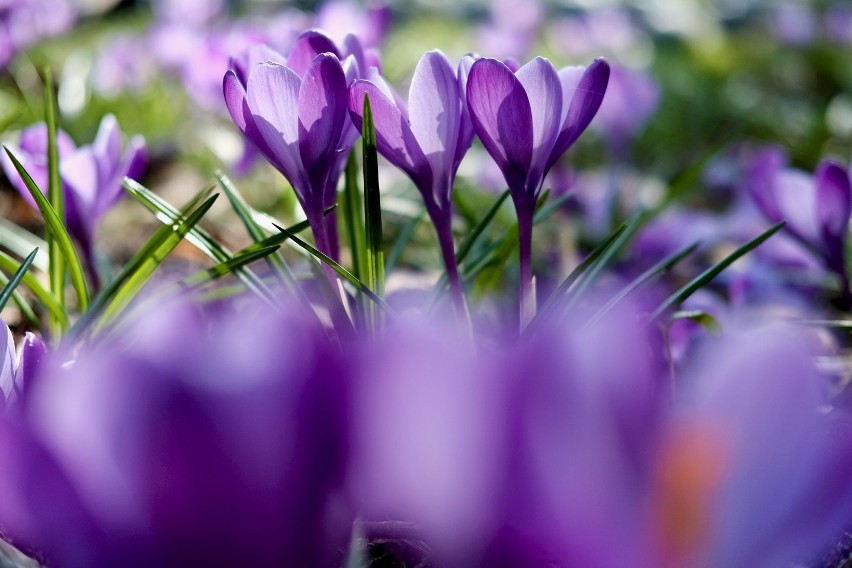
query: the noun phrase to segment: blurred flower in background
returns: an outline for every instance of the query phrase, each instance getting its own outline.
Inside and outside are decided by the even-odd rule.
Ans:
[[[77,17],[77,12],[74,1],[69,0],[0,0],[0,70],[4,67],[15,54],[31,46],[43,38],[58,35],[67,31],[72,27]]]

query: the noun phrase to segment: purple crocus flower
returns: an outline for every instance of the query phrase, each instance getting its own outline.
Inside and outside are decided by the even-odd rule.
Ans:
[[[338,566],[353,522],[341,500],[334,497],[346,458],[343,443],[348,377],[332,345],[312,319],[298,312],[270,313],[267,308],[249,306],[247,311],[201,314],[191,306],[165,307],[134,325],[126,335],[99,345],[88,344],[71,364],[50,360],[41,379],[31,393],[23,416],[0,423],[0,528],[21,548],[39,555],[52,566],[92,568],[118,566]]]
[[[849,174],[843,167],[832,161],[822,161],[812,176],[803,171],[786,167],[787,157],[782,150],[771,148],[759,152],[752,160],[748,169],[746,182],[750,195],[762,213],[772,222],[786,220],[785,230],[823,261],[826,267],[840,277],[844,295],[849,295],[849,278],[845,264],[845,244],[852,207],[852,185]]]
[[[66,133],[59,131],[57,137],[61,176],[64,188],[67,227],[70,233],[81,245],[88,270],[93,279],[97,280],[94,261],[94,238],[98,222],[123,194],[120,184],[125,177],[139,179],[147,166],[147,155],[144,139],[140,136],[134,136],[122,151],[122,134],[114,116],[106,115],[101,122],[94,143],[77,147]],[[24,130],[17,147],[10,146],[10,150],[22,164],[42,191],[47,191],[48,181],[47,156],[47,126],[41,123]],[[27,202],[35,209],[35,202],[8,157],[3,156],[2,163],[8,178]]]
[[[410,110],[376,72],[369,80],[359,80],[350,86],[349,111],[357,128],[361,129],[364,100],[368,95],[373,112],[378,151],[411,178],[421,195],[437,233],[440,247],[457,309],[463,314],[466,310],[461,283],[456,264],[451,225],[452,209],[451,195],[458,167],[473,138],[473,130],[466,107],[464,94],[468,71],[474,60],[473,56],[465,56],[455,71],[443,53],[437,50],[424,53],[416,67],[409,93]]]
[[[514,72],[503,63],[494,59],[480,59],[472,65],[468,80],[467,103],[476,133],[489,153],[501,169],[510,191],[518,215],[521,277],[520,282],[522,324],[529,320],[535,308],[529,304],[532,297],[532,266],[531,261],[532,221],[536,202],[545,176],[553,165],[571,146],[588,126],[602,104],[609,77],[609,67],[605,60],[597,59],[588,68],[568,67],[558,72],[546,58],[538,57]]]
[[[224,92],[226,103],[234,121],[244,134],[258,149],[291,183],[311,225],[318,248],[333,258],[338,256],[336,218],[332,215],[326,217],[323,212],[335,203],[337,183],[348,153],[355,139],[347,112],[347,84],[358,76],[364,61],[360,42],[353,36],[348,37],[344,46],[348,54],[342,66],[338,48],[328,37],[318,31],[308,31],[301,35],[286,58],[265,45],[250,49],[232,61],[232,67],[224,77]]]

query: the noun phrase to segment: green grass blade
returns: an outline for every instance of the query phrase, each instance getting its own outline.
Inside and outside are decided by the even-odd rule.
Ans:
[[[212,205],[217,196],[208,197],[213,188],[209,188],[196,195],[183,209],[178,222],[160,227],[115,278],[103,288],[93,300],[89,309],[79,320],[71,331],[72,334],[79,333],[88,327],[96,317],[100,316],[102,311],[111,306],[109,314],[114,314],[125,303],[130,301],[135,293],[159,265],[168,253],[176,246]]]
[[[669,297],[651,314],[649,321],[654,321],[671,308],[680,304],[695,292],[710,282],[731,264],[767,240],[784,226],[785,222],[781,221],[735,250],[721,261],[703,272]]]
[[[457,264],[461,264],[472,249],[478,238],[483,233],[493,220],[502,205],[510,195],[510,191],[506,189],[492,206],[474,227],[460,245],[456,253],[456,260]]]
[[[629,295],[652,279],[668,271],[681,261],[693,253],[698,247],[700,243],[696,242],[666,257],[648,269],[626,286],[617,294],[610,299],[589,322],[593,323],[604,316]]]
[[[369,268],[368,282],[378,297],[384,296],[384,261],[381,211],[378,172],[378,156],[374,123],[369,97],[365,95],[363,109],[363,125],[362,132],[364,196],[365,204],[365,228],[367,261]]]
[[[0,312],[4,308],[9,299],[20,283],[30,266],[33,262],[39,249],[37,247],[27,256],[15,272],[9,281],[0,292]]]
[[[81,312],[85,311],[89,303],[88,291],[82,266],[63,223],[41,191],[27,172],[11,151],[4,147],[6,152],[34,199],[41,212],[47,226],[52,240],[58,243],[59,249],[65,260],[78,301],[78,306]],[[47,240],[49,246],[51,240]]]
[[[352,273],[359,279],[364,279],[367,273],[366,260],[367,255],[366,248],[364,222],[361,196],[357,181],[358,169],[354,151],[349,155],[345,172],[345,180],[343,198],[343,216],[346,226],[352,260]]]
[[[56,299],[39,281],[31,272],[28,271],[23,274],[21,284],[31,291],[36,298],[45,308],[51,317],[55,318],[59,322],[64,329],[68,324],[67,316],[62,306],[58,303]],[[0,251],[0,268],[10,273],[15,273],[19,269],[20,265],[16,260],[3,251]]]
[[[66,259],[63,253],[60,233],[65,231],[64,227],[66,219],[63,187],[61,179],[57,141],[57,109],[52,74],[49,68],[44,69],[44,91],[45,119],[47,127],[48,195],[48,202],[63,226],[62,230],[58,231],[48,223],[45,233],[49,255],[49,267],[48,271],[51,292],[61,306],[65,307],[65,289]],[[59,334],[58,322],[54,320],[50,324],[55,333]],[[83,304],[81,310],[86,309]]]
[[[143,249],[128,265],[129,269],[122,272],[117,279],[122,282],[122,286],[118,288],[105,306],[102,321],[107,322],[111,320],[127,306],[160,264],[180,242],[192,227],[197,224],[212,206],[219,195],[213,195],[206,200],[196,209],[187,215],[184,220],[175,226],[165,226],[161,228],[159,238],[154,239],[155,246],[147,251]]]
[[[44,272],[48,272],[48,256],[46,252],[47,246],[46,241],[31,233],[25,229],[5,219],[0,218],[0,242],[7,250],[16,255],[23,258],[34,248],[39,248],[39,253],[36,257],[33,263],[33,267]]]
[[[184,279],[179,285],[185,289],[194,288],[216,280],[230,274],[235,273],[238,269],[251,263],[257,260],[262,259],[278,250],[280,245],[260,247],[253,250],[244,249],[236,254],[231,258],[205,270],[199,272]]]
[[[233,209],[243,224],[252,240],[256,243],[263,240],[266,236],[262,228],[257,224],[252,213],[252,209],[228,176],[220,171],[215,174]],[[266,261],[275,274],[280,277],[280,281],[293,292],[298,288],[295,278],[280,255],[266,255]]]
[[[41,323],[33,310],[26,301],[19,293],[17,289],[12,291],[11,296],[13,302],[17,305],[25,319],[27,320],[30,326],[36,329],[41,329]],[[0,272],[0,286],[9,286],[10,280],[4,273]]]
[[[398,262],[406,246],[411,239],[417,226],[425,217],[427,213],[423,212],[422,213],[409,219],[402,228],[399,234],[395,240],[386,259],[385,268],[385,273],[391,273]]]
[[[587,272],[608,250],[610,250],[627,229],[627,225],[623,224],[610,235],[587,255],[582,262],[577,265],[551,294],[547,299],[531,322],[527,329],[532,330],[542,318],[549,317],[583,274]]]
[[[390,312],[390,307],[363,282],[357,278],[343,267],[326,255],[284,228],[278,227],[279,230],[290,240],[313,256],[333,269],[339,275],[349,282],[369,298],[378,306],[384,309],[385,311]]]

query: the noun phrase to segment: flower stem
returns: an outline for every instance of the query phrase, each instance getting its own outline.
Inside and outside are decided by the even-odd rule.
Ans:
[[[457,263],[456,262],[451,226],[449,223],[435,223],[436,230],[438,235],[439,244],[447,273],[447,278],[450,289],[454,307],[457,315],[462,321],[470,322],[470,315],[465,298]]]
[[[535,315],[536,308],[533,290],[532,251],[533,208],[520,206],[516,203],[518,221],[519,255],[520,278],[519,282],[520,314],[520,328],[522,332]]]

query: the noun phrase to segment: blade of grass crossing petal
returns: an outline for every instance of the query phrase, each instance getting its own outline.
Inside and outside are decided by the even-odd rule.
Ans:
[[[44,195],[21,164],[9,149],[5,148],[7,154],[10,158],[14,166],[19,173],[41,212],[46,224],[49,229],[51,239],[56,242],[65,261],[78,301],[78,306],[81,312],[85,311],[89,302],[88,291],[82,267],[69,235],[64,225]],[[57,298],[59,305],[64,304]],[[50,239],[47,246],[50,246]]]
[[[52,74],[49,68],[44,69],[44,91],[45,119],[47,126],[48,201],[64,227],[66,223],[65,205],[60,170],[57,140],[57,111]],[[45,235],[48,247],[49,259],[49,267],[48,272],[51,291],[61,306],[65,307],[65,266],[66,260],[62,250],[61,237],[55,228],[48,224]],[[55,334],[61,330],[57,328],[58,322],[52,320],[51,325]],[[81,310],[86,308],[82,305]]]
[[[59,321],[62,328],[67,327],[68,323],[67,316],[63,308],[49,290],[42,285],[38,279],[31,272],[27,271],[22,276],[21,285],[30,290],[38,302],[42,304],[48,312],[50,316]],[[16,273],[20,266],[20,263],[3,251],[0,251],[0,268],[10,273]]]
[[[9,299],[12,295],[33,262],[38,252],[38,248],[36,248],[26,257],[9,281],[0,292],[0,312],[4,308]]]
[[[640,287],[654,278],[669,270],[681,261],[693,253],[698,247],[700,243],[696,242],[666,257],[648,269],[626,286],[606,303],[590,321],[590,323],[594,323],[604,316],[629,295]]]
[[[655,320],[672,307],[679,305],[695,292],[706,285],[733,263],[740,258],[767,240],[784,226],[785,222],[781,221],[735,250],[718,263],[706,270],[669,297],[649,316],[649,322]]]
[[[335,272],[353,285],[357,289],[373,301],[374,304],[389,312],[391,308],[363,282],[357,278],[343,267],[326,255],[284,228],[278,227],[279,230],[290,240],[306,251],[311,255],[332,268]]]

